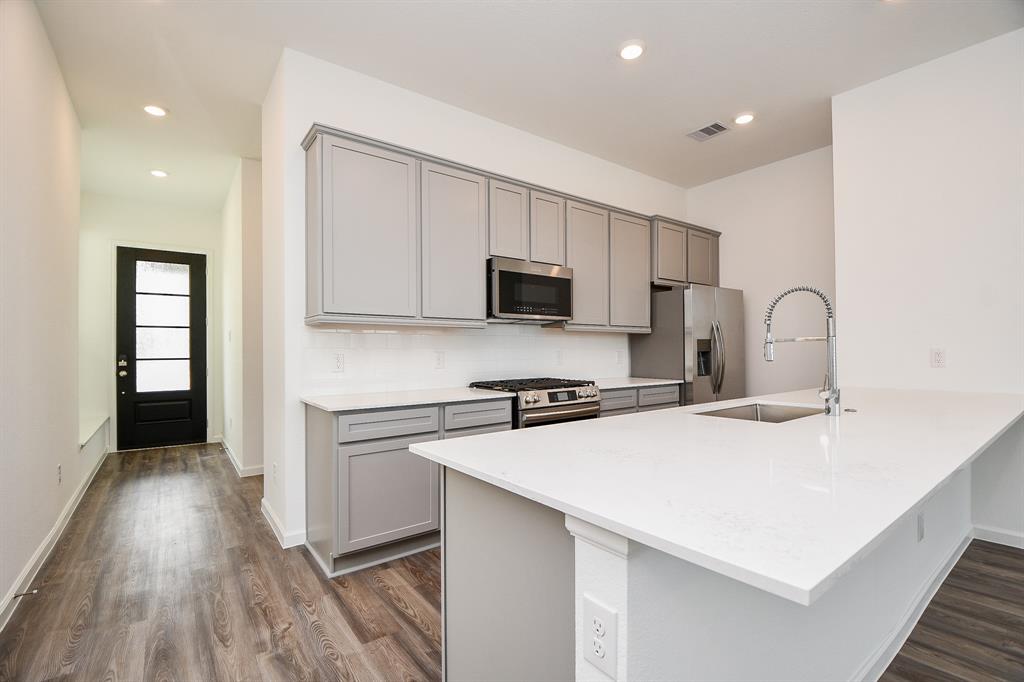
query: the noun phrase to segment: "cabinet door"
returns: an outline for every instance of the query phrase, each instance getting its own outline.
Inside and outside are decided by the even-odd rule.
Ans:
[[[707,233],[690,229],[687,232],[687,269],[690,283],[714,285],[713,250],[712,246],[714,237]]]
[[[567,265],[573,269],[572,324],[605,326],[609,325],[609,299],[608,212],[593,206],[571,201],[566,203],[567,251]]]
[[[486,312],[486,181],[484,177],[438,165],[423,162],[422,167],[422,316],[428,318],[485,320]]]
[[[437,439],[437,433],[409,438],[380,440],[350,445],[343,445],[338,448],[338,494],[339,534],[336,554],[343,554],[435,530],[439,528],[439,465],[408,451],[409,444]]]
[[[612,213],[610,217],[610,324],[614,326],[639,327],[650,327],[650,223],[646,220]]]
[[[529,192],[525,188],[495,180],[489,180],[489,252],[491,256],[499,256],[525,260],[529,259],[530,245]]]
[[[565,250],[566,246],[565,222],[566,218],[565,202],[563,198],[540,192],[530,191],[530,261],[566,266]]]
[[[655,275],[657,279],[683,283],[687,282],[687,228],[660,220],[655,222],[655,240],[656,248],[654,260]]]
[[[311,267],[323,267],[323,312],[345,314],[414,317],[418,313],[417,202],[416,159],[338,138],[325,137],[323,165],[323,246],[322,263],[311,262]]]

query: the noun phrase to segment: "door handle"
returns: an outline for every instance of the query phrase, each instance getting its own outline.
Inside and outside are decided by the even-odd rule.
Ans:
[[[118,371],[118,376],[122,378],[127,376],[128,372],[127,371],[122,369]]]
[[[710,336],[712,354],[711,367],[711,387],[712,393],[718,394],[718,382],[721,351],[719,345],[719,339],[715,322],[713,320],[709,334]]]
[[[719,351],[718,374],[716,393],[720,393],[724,382],[724,377],[726,369],[726,356],[724,336],[720,323],[716,320],[714,324],[718,340]]]

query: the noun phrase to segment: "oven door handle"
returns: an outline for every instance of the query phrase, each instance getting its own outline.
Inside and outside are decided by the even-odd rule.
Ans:
[[[524,426],[558,420],[564,417],[583,417],[597,415],[600,411],[600,403],[594,402],[581,407],[569,408],[570,409],[540,410],[525,412],[521,413],[521,424]]]

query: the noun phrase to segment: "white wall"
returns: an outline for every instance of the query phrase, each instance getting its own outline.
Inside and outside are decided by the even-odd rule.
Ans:
[[[840,378],[847,383],[885,387],[1024,392],[1024,75],[1024,30],[1018,30],[833,97],[833,114],[836,240],[836,276],[840,329]],[[934,370],[929,365],[929,348],[945,347],[948,367]]]
[[[44,552],[65,507],[102,457],[102,449],[80,453],[78,445],[77,325],[79,186],[79,124],[38,12],[32,2],[5,0],[0,3],[0,388],[0,565],[0,626],[9,614],[12,594],[24,587],[34,562]],[[57,466],[61,466],[63,482],[58,486]]]
[[[114,291],[116,269],[115,254],[117,245],[203,253],[207,254],[208,366],[208,439],[217,441],[222,436],[221,337],[221,290],[219,254],[221,247],[220,216],[217,210],[183,208],[173,204],[160,204],[82,192],[79,266],[81,270],[82,287],[79,312],[82,342],[81,385],[82,403],[93,409],[103,409],[111,419],[112,447],[116,447],[116,407],[113,369],[115,365],[114,327],[115,321]]]
[[[744,290],[747,394],[756,395],[822,386],[825,367],[825,343],[801,343],[777,344],[775,361],[767,364],[762,356],[764,310],[772,297],[792,286],[809,283],[834,297],[835,279],[832,161],[830,146],[692,188],[687,191],[688,220],[721,231],[720,248],[721,285]],[[772,325],[776,337],[823,335],[825,331],[824,310],[819,298],[801,293],[790,296],[777,308]],[[837,309],[837,325],[842,339],[842,308]]]
[[[351,392],[397,387],[460,385],[473,378],[548,372],[591,376],[626,373],[626,335],[571,334],[546,330],[495,328],[484,331],[364,330],[337,333],[310,329],[303,324],[305,267],[304,252],[304,154],[299,143],[315,121],[567,192],[645,213],[685,216],[685,192],[680,188],[415,93],[290,50],[285,50],[263,106],[264,278],[264,426],[266,466],[265,501],[288,543],[301,540],[304,529],[304,418],[299,396],[304,393]],[[445,351],[445,370],[436,370],[435,346]],[[345,373],[336,373],[336,352],[345,352]]]
[[[262,333],[260,260],[262,211],[260,197],[261,169],[259,160],[240,159],[221,213],[222,233],[222,325],[224,416],[224,445],[241,475],[253,475],[262,472],[262,368],[261,345]]]
[[[841,382],[872,386],[973,391],[1024,392],[1024,56],[1024,28],[833,97],[833,124],[837,279]],[[1024,437],[1018,424],[973,463],[972,517],[983,537],[1024,547]],[[947,368],[934,370],[928,363],[932,346],[946,349]]]

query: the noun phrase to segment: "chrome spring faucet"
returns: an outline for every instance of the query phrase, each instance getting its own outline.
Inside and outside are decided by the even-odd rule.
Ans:
[[[837,363],[834,309],[830,298],[821,290],[810,286],[802,285],[786,290],[774,297],[767,307],[764,320],[766,331],[764,343],[764,358],[768,363],[774,361],[774,344],[785,342],[826,341],[827,364],[824,385],[819,394],[825,401],[825,414],[836,416],[841,415],[840,402],[840,392],[837,381]],[[824,303],[826,315],[826,336],[773,338],[771,328],[772,320],[775,308],[784,297],[796,292],[807,292],[818,296]]]

